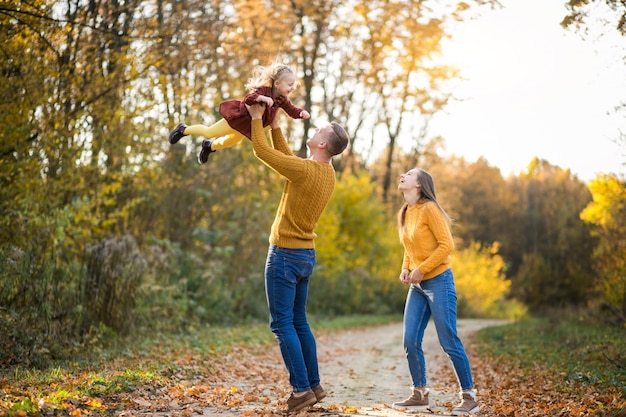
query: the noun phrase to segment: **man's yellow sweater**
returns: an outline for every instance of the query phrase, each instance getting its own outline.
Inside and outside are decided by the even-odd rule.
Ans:
[[[322,213],[331,198],[335,184],[335,172],[332,164],[319,162],[295,156],[290,149],[280,129],[271,130],[273,147],[269,145],[263,129],[261,119],[252,120],[251,138],[255,156],[276,172],[286,179],[282,195],[271,230],[269,240],[270,244],[283,248],[304,249],[314,248],[315,228]]]
[[[412,271],[417,269],[424,274],[423,280],[431,279],[450,268],[450,255],[454,247],[453,238],[446,219],[435,203],[427,200],[408,207],[406,212],[404,229],[402,240],[405,250],[402,268]]]

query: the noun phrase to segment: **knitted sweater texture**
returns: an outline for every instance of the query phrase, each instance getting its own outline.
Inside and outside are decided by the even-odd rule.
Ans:
[[[454,247],[452,235],[448,224],[443,214],[438,208],[436,204],[427,200],[408,207],[406,212],[404,232],[402,236],[402,240],[405,250],[402,268],[412,271],[417,269],[424,274],[423,280],[431,279],[450,268],[450,255]]]
[[[264,133],[262,121],[257,119],[251,122],[251,137],[254,153],[260,160],[286,180],[281,198],[271,230],[269,240],[270,244],[284,248],[303,249],[309,249],[314,248],[315,228],[321,215],[333,194],[335,183],[335,172],[332,164],[319,162],[298,157],[292,153],[280,129],[271,130],[273,147],[269,145]]]

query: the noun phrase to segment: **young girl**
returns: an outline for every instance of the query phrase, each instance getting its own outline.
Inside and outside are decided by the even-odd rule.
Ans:
[[[231,147],[237,144],[246,136],[250,140],[251,130],[251,118],[245,106],[260,103],[266,103],[266,110],[263,115],[263,127],[269,126],[281,107],[292,119],[310,119],[309,111],[296,107],[288,98],[289,94],[298,86],[293,70],[284,64],[275,63],[268,67],[258,66],[253,72],[253,76],[246,82],[245,89],[250,92],[241,100],[227,100],[220,104],[219,111],[223,118],[211,126],[199,125],[187,126],[181,122],[170,134],[169,138],[170,144],[175,144],[183,137],[189,135],[199,135],[208,138],[203,140],[198,159],[201,164],[206,163],[210,154],[217,150]]]

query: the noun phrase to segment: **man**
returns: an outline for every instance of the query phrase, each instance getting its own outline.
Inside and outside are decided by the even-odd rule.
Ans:
[[[315,339],[306,317],[306,308],[309,282],[315,263],[314,229],[334,190],[335,182],[335,172],[331,162],[333,156],[341,154],[349,144],[349,139],[344,129],[335,122],[317,130],[307,142],[310,156],[306,159],[295,156],[290,149],[278,124],[278,117],[270,124],[273,146],[269,145],[264,133],[262,120],[265,104],[247,106],[252,119],[251,138],[255,156],[286,180],[283,192],[270,233],[268,254],[265,269],[266,296],[270,313],[270,328],[277,338],[283,359],[289,373],[289,378],[293,391],[287,402],[287,413],[295,412],[312,405],[323,399],[326,393],[320,383]]]

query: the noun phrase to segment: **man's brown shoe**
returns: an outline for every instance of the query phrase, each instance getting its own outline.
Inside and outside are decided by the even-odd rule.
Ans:
[[[298,395],[293,392],[287,401],[287,413],[296,412],[306,407],[313,405],[318,401],[313,390],[309,390]]]
[[[327,394],[323,387],[320,384],[315,387],[312,388],[312,390],[316,396],[317,402],[319,402],[326,397]]]

